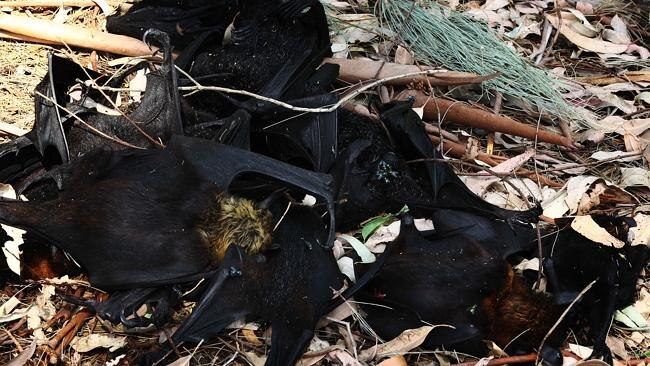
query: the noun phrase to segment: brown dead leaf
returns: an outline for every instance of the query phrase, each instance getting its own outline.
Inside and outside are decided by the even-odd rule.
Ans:
[[[34,354],[37,346],[36,341],[32,341],[28,348],[24,349],[18,356],[10,360],[6,365],[7,366],[22,366],[26,364],[31,358]]]
[[[398,64],[411,65],[414,63],[414,59],[410,52],[405,48],[400,45],[398,45],[398,46],[395,53],[395,57],[394,61]]]
[[[566,23],[568,22],[563,22],[560,32],[563,35],[571,42],[581,48],[590,51],[599,53],[616,54],[624,53],[627,49],[627,45],[621,45],[594,38],[590,38],[582,35],[573,30]],[[558,29],[558,20],[555,14],[546,14],[546,19],[552,24],[554,28]]]
[[[341,349],[336,349],[332,351],[326,356],[332,360],[344,366],[362,366],[362,364],[346,351]]]
[[[244,328],[243,330],[242,328],[242,333],[247,341],[251,343],[256,346],[261,346],[264,344],[257,336],[253,330]]]
[[[635,135],[639,135],[641,134],[650,128],[650,118],[640,119],[634,119],[626,120],[619,116],[609,116],[597,122],[595,127],[597,127],[607,133],[616,133],[622,135],[628,134]]]
[[[406,330],[397,337],[385,343],[377,345],[361,351],[359,355],[359,359],[364,362],[392,355],[401,355],[419,346],[434,327],[432,326],[424,326],[419,328]]]

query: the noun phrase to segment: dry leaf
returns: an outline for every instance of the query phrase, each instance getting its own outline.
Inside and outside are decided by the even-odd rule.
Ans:
[[[564,216],[570,209],[566,202],[568,194],[564,189],[559,192],[554,197],[542,202],[543,211],[543,215],[552,218],[558,218]]]
[[[632,245],[650,245],[650,216],[642,213],[637,213],[634,217],[637,226],[630,228],[628,232],[628,242]]]
[[[612,336],[607,336],[606,341],[607,345],[614,354],[622,359],[629,359],[629,356],[625,348],[625,342],[620,338]]]
[[[262,346],[263,342],[259,340],[259,339],[255,333],[254,330],[248,329],[242,329],[242,333],[247,341],[256,346]]]
[[[626,244],[615,237],[608,232],[594,221],[591,216],[587,215],[585,216],[577,216],[572,220],[571,226],[574,230],[590,240],[610,247],[621,248]]]
[[[570,213],[584,214],[592,207],[600,203],[598,195],[604,191],[603,180],[597,177],[591,176],[579,176],[568,179],[566,187],[567,191],[566,203],[569,208]],[[595,187],[597,182],[601,182],[599,187]],[[589,195],[587,191],[591,191]]]
[[[143,92],[146,88],[147,82],[146,69],[141,69],[136,72],[134,77],[130,80],[129,85],[129,94],[131,98],[132,98],[134,102],[140,102],[142,97]]]
[[[622,157],[628,153],[623,151],[616,151],[608,152],[602,151],[598,151],[589,156],[593,159],[598,161],[609,160],[619,158],[621,158],[617,161],[632,161],[637,160],[641,158],[640,156],[634,156]]]
[[[578,345],[577,344],[569,343],[569,349],[575,354],[581,358],[585,359],[588,358],[591,354],[593,350],[591,348]]]
[[[597,102],[598,101],[602,102],[598,106],[610,106],[615,107],[622,111],[626,113],[633,113],[637,111],[637,107],[634,105],[634,101],[629,101],[622,98],[604,88],[596,86],[586,86],[585,88],[597,98]]]
[[[375,359],[379,359],[391,355],[398,355],[406,353],[422,344],[428,334],[435,327],[431,326],[424,326],[419,328],[406,330],[402,332],[399,336],[385,343],[377,345],[361,351],[359,355],[359,359],[365,362]]]
[[[625,52],[628,48],[627,45],[620,45],[597,39],[586,37],[569,28],[569,26],[564,21],[559,32],[563,35],[571,42],[581,48],[590,51],[599,53],[618,54]],[[552,24],[554,28],[558,29],[558,20],[555,14],[546,14],[546,19]]]
[[[335,349],[326,355],[333,361],[342,364],[342,366],[361,366],[363,365],[345,350],[339,349]]]
[[[107,16],[112,15],[115,11],[107,2],[106,0],[93,0],[93,2],[99,6],[103,13]]]
[[[485,4],[481,7],[483,10],[494,11],[505,7],[509,5],[509,0],[487,0]]]
[[[23,235],[27,232],[21,229],[15,228],[4,224],[0,224],[2,228],[11,239],[11,240],[5,242],[2,248],[3,253],[6,258],[7,264],[10,270],[20,276],[20,271],[21,267],[20,258],[22,253],[19,248],[24,242]]]
[[[85,353],[98,348],[107,348],[111,353],[125,346],[126,344],[126,337],[122,336],[115,336],[107,334],[100,334],[94,333],[81,337],[75,337],[70,344],[74,350],[80,353]]]
[[[339,345],[334,345],[321,350],[316,352],[306,352],[302,357],[296,364],[298,366],[311,366],[316,364],[326,357],[331,352],[335,350],[343,350],[343,347]]]
[[[346,256],[339,259],[337,262],[340,272],[348,277],[352,282],[356,282],[356,278],[354,268],[354,262],[352,258]]]
[[[650,187],[650,171],[646,169],[642,168],[621,168],[621,173],[622,173],[619,185],[624,188],[632,186]]]
[[[509,173],[514,171],[534,156],[535,152],[533,149],[529,149],[521,154],[507,160],[493,167],[491,170],[498,173]]]
[[[398,64],[410,65],[414,63],[414,59],[410,52],[405,48],[400,45],[398,45],[397,49],[396,49],[394,61]]]
[[[332,311],[319,321],[316,327],[317,329],[322,327],[330,323],[330,319],[339,320],[343,320],[354,314],[359,312],[357,303],[353,301],[349,300],[340,305]]]
[[[605,362],[601,360],[594,359],[590,360],[586,360],[578,361],[575,366],[608,366],[608,363]],[[581,348],[589,349],[590,348],[584,347]]]
[[[366,247],[373,253],[383,253],[385,246],[383,243],[392,242],[399,234],[401,222],[397,220],[388,225],[384,225],[378,228],[365,242]],[[419,231],[428,231],[434,229],[433,222],[428,219],[421,219],[414,219],[414,224]]]
[[[614,30],[605,30],[603,33],[603,38],[610,41],[614,43],[628,45],[632,42],[631,38],[627,29],[627,26],[622,18],[615,14],[611,21],[610,25]]]
[[[10,360],[6,365],[7,366],[22,366],[26,364],[31,358],[34,355],[36,348],[37,345],[35,341],[32,341],[30,345],[25,349],[16,357]]]
[[[634,119],[626,120],[619,116],[609,116],[596,123],[596,127],[598,127],[607,133],[617,133],[621,135],[628,134],[637,135],[641,134],[650,128],[650,118],[642,119]]]

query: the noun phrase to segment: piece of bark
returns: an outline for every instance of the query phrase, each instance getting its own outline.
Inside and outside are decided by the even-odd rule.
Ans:
[[[140,40],[131,37],[92,30],[81,27],[63,24],[59,24],[48,20],[15,15],[9,15],[0,13],[0,30],[3,30],[11,34],[25,36],[42,40],[52,43],[77,47],[93,50],[102,51],[128,56],[143,56],[150,55],[157,50],[155,47],[150,47]]]
[[[422,67],[415,65],[406,65],[379,61],[325,58],[323,63],[337,64],[340,68],[339,79],[351,83],[357,83],[365,81],[383,79],[389,77],[395,76],[428,70],[434,70],[430,67]],[[428,83],[438,86],[447,86],[471,84],[477,84],[489,80],[498,76],[498,74],[483,76],[471,73],[441,70],[432,75],[404,77],[387,82],[388,85],[407,85],[413,83]]]
[[[541,128],[539,130],[535,127],[527,125],[505,116],[497,115],[487,111],[469,106],[465,103],[429,96],[418,90],[406,90],[400,94],[398,98],[403,100],[411,97],[415,97],[415,102],[414,107],[424,107],[424,119],[437,120],[439,116],[445,119],[441,122],[449,121],[471,127],[523,137],[533,140],[537,137],[537,141],[560,145],[569,148],[573,148],[571,140],[565,137]]]

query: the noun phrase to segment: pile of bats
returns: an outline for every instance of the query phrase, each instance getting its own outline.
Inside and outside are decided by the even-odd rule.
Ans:
[[[180,95],[179,87],[200,84],[248,91],[303,108],[335,105],[338,65],[321,64],[330,51],[329,31],[322,4],[313,0],[290,0],[269,2],[188,0],[184,1],[144,1],[108,22],[109,31],[139,38],[161,50],[162,62],[155,68],[146,60],[126,66],[118,75],[101,75],[51,54],[48,73],[36,89],[34,130],[0,147],[0,181],[11,184],[26,200],[0,200],[0,223],[26,230],[21,261],[23,277],[36,279],[84,272],[92,285],[110,294],[104,301],[61,295],[67,301],[90,309],[104,319],[130,327],[146,326],[165,327],[184,299],[198,301],[195,309],[164,344],[139,356],[141,364],[155,363],[177,343],[214,339],[225,327],[237,320],[270,322],[273,335],[266,365],[294,365],[312,339],[317,321],[353,295],[360,303],[364,316],[377,335],[386,340],[425,324],[447,324],[432,330],[421,347],[452,349],[479,356],[486,354],[485,339],[493,340],[511,354],[538,352],[540,363],[562,365],[561,347],[571,326],[587,318],[594,351],[592,355],[613,362],[605,340],[615,310],[634,302],[636,280],[650,255],[646,245],[611,248],[592,242],[571,229],[570,218],[548,228],[539,245],[535,225],[541,210],[534,202],[529,211],[509,211],[486,203],[467,189],[428,138],[422,122],[408,101],[385,104],[373,100],[369,107],[379,118],[358,115],[341,109],[325,113],[303,112],[263,100],[211,90]],[[372,264],[355,264],[356,283],[342,274],[331,251],[336,233],[358,229],[363,222],[382,213],[398,211],[406,205],[410,212],[401,217],[400,234]],[[140,70],[149,70],[143,99],[123,115],[101,113],[99,106],[113,103],[122,84]],[[525,258],[538,257],[540,250],[549,292],[533,292],[536,273],[515,274],[512,266]],[[637,224],[628,217],[594,217],[624,242],[628,228]],[[433,231],[419,231],[412,217],[431,219]],[[303,204],[305,194],[316,198],[316,204]],[[148,316],[136,313],[144,304]],[[583,297],[578,294],[595,280]]]

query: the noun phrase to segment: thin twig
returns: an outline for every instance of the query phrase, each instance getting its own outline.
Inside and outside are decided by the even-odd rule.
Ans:
[[[560,316],[558,319],[544,337],[541,342],[538,348],[541,351],[548,338],[554,331],[572,308],[596,282],[598,280],[594,280],[584,288],[569,305]],[[538,354],[535,361],[535,365],[539,364],[539,354]]]
[[[108,96],[101,88],[82,65],[80,65],[75,61],[73,57],[70,57],[73,53],[72,49],[64,41],[63,43],[69,53],[68,58],[72,60],[77,64],[84,73],[90,82],[96,87],[99,92],[109,103],[113,108],[117,111],[139,132],[147,139],[155,145],[161,147],[165,147],[164,145],[155,139],[151,136],[145,131],[129,116],[119,109],[115,102],[110,98]]]
[[[243,95],[271,103],[290,110],[302,112],[317,113],[328,113],[332,112],[364,92],[385,83],[396,79],[421,75],[431,75],[441,70],[426,70],[396,75],[377,80],[364,85],[343,96],[338,102],[330,106],[323,106],[315,108],[311,108],[295,106],[279,100],[267,97],[254,93],[248,91],[216,86],[205,86],[200,84],[181,68],[177,67],[177,70],[190,80],[195,86],[182,86],[177,89],[184,91],[213,91],[231,94]]]

